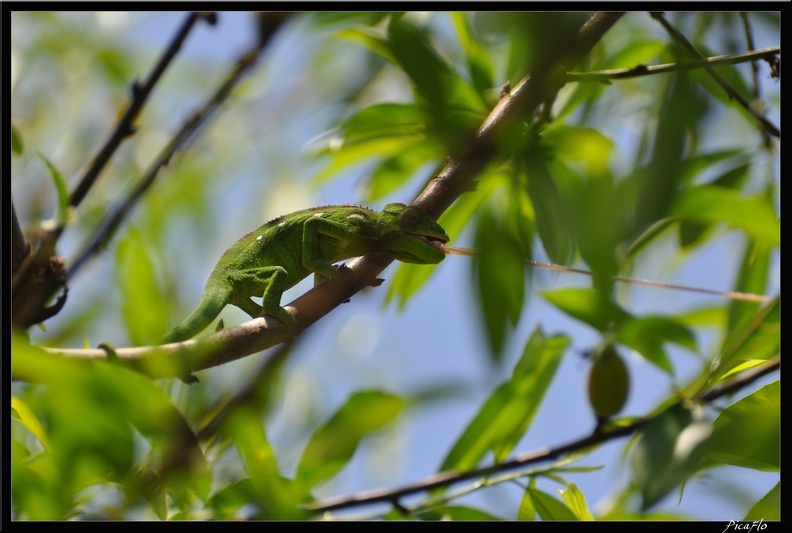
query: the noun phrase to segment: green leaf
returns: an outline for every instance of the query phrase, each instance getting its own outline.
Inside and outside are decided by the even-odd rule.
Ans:
[[[24,401],[16,396],[12,396],[11,400],[11,404],[13,415],[12,420],[17,420],[40,441],[45,448],[50,449],[51,447],[46,429],[41,421]]]
[[[505,216],[497,216],[490,208],[485,208],[478,216],[474,245],[480,255],[474,260],[475,272],[478,283],[478,299],[480,303],[479,311],[485,326],[491,354],[496,361],[500,359],[507,331],[517,324],[522,310],[526,276],[525,261],[528,254],[513,224],[509,224]]]
[[[25,341],[16,341],[11,370],[15,378],[48,385],[37,398],[36,413],[44,421],[53,452],[48,457],[54,471],[47,478],[47,490],[57,495],[62,505],[74,508],[79,492],[87,486],[99,483],[123,483],[131,499],[139,495],[154,498],[163,487],[177,505],[183,504],[189,491],[190,498],[207,496],[211,481],[204,458],[194,433],[159,385],[141,374],[106,361],[97,360],[89,361],[60,357],[26,346]],[[148,476],[147,483],[141,484],[141,466],[134,461],[143,454],[137,443],[141,436],[147,441],[151,456],[159,477]],[[161,465],[169,465],[164,472]]]
[[[558,491],[563,500],[575,516],[577,520],[586,521],[595,520],[589,509],[584,495],[574,483],[569,483],[566,488]]]
[[[780,352],[779,298],[775,298],[771,303],[764,306],[751,316],[746,316],[738,326],[732,329],[729,335],[725,340],[718,357],[712,365],[712,375],[710,379],[714,382],[721,378],[733,368],[747,361],[769,359]]]
[[[450,71],[450,67],[429,43],[425,32],[405,19],[390,22],[388,29],[388,42],[391,52],[395,58],[397,63],[412,80],[418,92],[425,97],[430,106],[437,106],[445,107],[444,97],[446,88],[446,76]]]
[[[305,501],[307,492],[295,482],[280,476],[276,456],[269,442],[260,416],[252,409],[237,409],[230,416],[227,426],[233,441],[237,448],[249,475],[248,483],[236,486],[225,498],[230,506],[241,497],[249,497],[260,505],[262,514],[259,518],[266,519],[303,519],[307,517],[302,505]]]
[[[144,345],[156,343],[160,335],[167,329],[170,322],[166,303],[163,299],[163,292],[160,288],[150,252],[141,235],[136,231],[130,230],[118,244],[116,259],[118,266],[116,273],[116,280],[123,296],[122,309],[129,337],[133,345]]]
[[[706,101],[702,100],[688,76],[684,73],[678,73],[670,81],[667,93],[660,104],[659,119],[655,135],[651,162],[646,171],[635,208],[635,230],[640,231],[666,217],[679,192],[679,184],[683,177],[682,160],[690,133],[695,134],[698,123],[706,109]]]
[[[776,380],[734,403],[722,411],[713,423],[713,433],[706,447],[706,457],[718,463],[727,464],[763,471],[780,471],[780,381]]]
[[[741,229],[760,243],[767,245],[776,246],[780,243],[780,229],[779,222],[772,208],[763,201],[756,198],[747,197],[737,191],[717,186],[704,185],[686,190],[679,193],[669,211],[669,216],[674,217],[709,223],[726,223],[733,227]]]
[[[758,520],[773,521],[781,519],[780,506],[781,508],[780,495],[780,481],[748,511],[743,520]]]
[[[470,77],[476,89],[480,95],[484,95],[486,91],[494,87],[494,67],[489,54],[479,43],[476,38],[470,24],[471,13],[453,12],[451,16],[459,41],[464,52]]]
[[[438,147],[427,141],[406,146],[405,149],[383,160],[365,183],[363,195],[367,202],[372,202],[388,196],[400,187],[408,183],[411,177],[424,165],[435,160],[438,153]]]
[[[573,252],[573,242],[568,223],[564,215],[566,211],[559,189],[556,183],[557,171],[552,177],[545,156],[537,150],[528,151],[523,159],[525,173],[528,177],[527,188],[535,213],[537,230],[545,250],[551,261],[563,265],[567,264]]]
[[[543,521],[576,521],[580,519],[563,503],[552,496],[546,493],[533,488],[528,488],[523,496],[523,500],[530,499],[530,505],[521,503],[520,507],[521,511],[525,508],[526,510],[533,507]]]
[[[529,340],[511,378],[499,386],[487,400],[452,448],[440,467],[440,471],[453,470],[465,471],[476,467],[485,454],[490,450],[494,453],[496,462],[504,461],[528,429],[554,376],[564,352],[569,344],[569,338],[562,336],[547,337],[537,328]]]
[[[642,509],[648,509],[697,470],[705,444],[712,431],[710,423],[705,420],[699,420],[693,417],[690,411],[680,405],[676,405],[663,413],[649,423],[634,449],[631,461],[633,480],[643,496]]]
[[[329,421],[315,431],[308,443],[298,464],[296,478],[299,483],[306,487],[312,487],[332,477],[346,465],[353,455],[359,443],[365,436],[378,430],[397,418],[404,409],[404,401],[397,396],[379,391],[356,392],[335,414]]]
[[[628,319],[621,322],[616,328],[616,339],[621,343],[639,352],[650,361],[667,372],[672,373],[672,367],[667,355],[663,349],[663,345],[669,341],[695,351],[697,347],[693,333],[681,323],[673,319],[659,316]]]
[[[603,293],[594,289],[577,288],[542,291],[542,295],[551,303],[567,314],[585,323],[602,332],[610,331],[613,327],[630,318],[630,315]]]
[[[384,58],[392,63],[396,64],[397,62],[388,45],[388,43],[381,31],[374,28],[359,26],[361,27],[350,28],[339,31],[335,35],[336,38],[361,45]]]
[[[61,174],[47,158],[40,153],[36,153],[39,157],[46,165],[53,180],[57,192],[58,202],[56,214],[54,219],[55,223],[58,227],[63,227],[67,223],[69,214],[69,196],[66,184]]]
[[[742,259],[739,272],[733,288],[734,291],[756,294],[763,294],[765,290],[769,276],[771,256],[771,250],[766,246],[759,245],[753,241],[749,241]],[[755,314],[761,304],[757,302],[752,302],[733,300],[729,302],[728,325],[730,331],[748,316]]]

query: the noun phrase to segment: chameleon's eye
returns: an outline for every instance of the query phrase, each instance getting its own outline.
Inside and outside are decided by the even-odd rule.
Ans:
[[[423,218],[421,212],[417,208],[411,207],[407,207],[399,216],[399,222],[400,226],[405,227],[409,227],[414,226],[420,223]]]

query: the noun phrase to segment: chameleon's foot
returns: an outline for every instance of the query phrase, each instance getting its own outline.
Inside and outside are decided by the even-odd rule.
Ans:
[[[271,310],[264,310],[263,315],[268,315],[276,318],[283,322],[287,328],[291,329],[297,327],[297,322],[293,315],[289,311],[282,307],[278,307]]]

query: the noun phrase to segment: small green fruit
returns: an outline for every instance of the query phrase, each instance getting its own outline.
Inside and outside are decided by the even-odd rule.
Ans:
[[[596,355],[590,371],[588,383],[588,394],[590,403],[599,420],[603,420],[618,413],[625,404],[629,391],[629,375],[625,364],[614,348],[608,347],[601,353]]]

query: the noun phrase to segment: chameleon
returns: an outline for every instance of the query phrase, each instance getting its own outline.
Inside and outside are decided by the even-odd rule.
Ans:
[[[418,208],[400,203],[388,203],[381,212],[364,207],[352,205],[328,205],[310,208],[283,215],[264,224],[240,238],[221,257],[208,278],[200,302],[189,316],[164,336],[163,343],[178,342],[189,339],[203,331],[228,304],[237,306],[253,318],[268,315],[278,318],[289,327],[296,326],[296,319],[279,303],[284,292],[314,272],[317,280],[341,277],[333,263],[373,252],[386,252],[401,262],[421,264],[438,264],[446,255],[437,246],[448,242],[449,238],[444,229],[426,213]],[[261,306],[250,297],[262,297]]]

